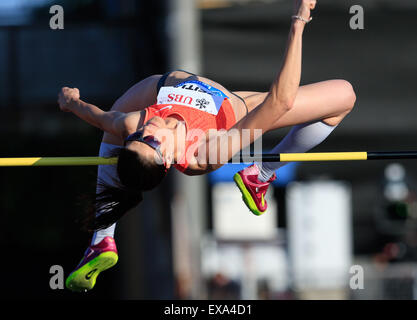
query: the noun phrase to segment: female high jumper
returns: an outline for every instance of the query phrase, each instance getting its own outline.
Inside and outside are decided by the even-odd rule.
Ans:
[[[257,139],[256,129],[263,133],[292,125],[291,130],[271,153],[292,153],[305,152],[323,142],[353,108],[356,98],[352,85],[344,80],[331,80],[300,86],[302,58],[302,36],[306,24],[311,21],[311,11],[316,7],[316,0],[296,0],[285,53],[282,65],[268,92],[231,92],[215,81],[183,71],[174,71],[161,75],[153,75],[136,84],[117,100],[109,112],[81,100],[79,89],[63,87],[57,97],[61,111],[71,112],[90,124],[104,131],[99,153],[101,157],[118,156],[118,165],[102,165],[98,167],[97,192],[91,227],[95,232],[82,260],[66,280],[66,287],[75,291],[87,291],[94,287],[98,274],[116,264],[118,259],[114,236],[116,221],[142,201],[142,193],[158,186],[171,166],[187,175],[203,175],[219,168],[243,148]],[[235,174],[234,179],[248,208],[256,215],[264,213],[267,208],[265,197],[269,184],[276,179],[275,171],[287,163],[277,162],[273,163],[255,163]],[[250,139],[244,142],[241,133],[246,130],[250,132]],[[240,140],[238,144],[229,142],[236,138]]]

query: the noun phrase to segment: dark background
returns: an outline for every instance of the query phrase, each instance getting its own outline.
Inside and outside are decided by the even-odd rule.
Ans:
[[[28,19],[18,23],[4,19],[8,13],[0,13],[0,105],[1,157],[50,156],[97,156],[102,133],[70,115],[60,112],[56,102],[57,93],[62,86],[78,87],[85,100],[106,109],[133,84],[150,75],[167,72],[169,43],[166,33],[167,29],[168,1],[52,1],[65,8],[65,30],[49,29],[49,4],[32,10]],[[111,273],[100,278],[94,290],[84,295],[74,294],[66,290],[51,290],[49,286],[49,268],[53,265],[63,265],[66,277],[77,264],[89,242],[89,235],[81,231],[79,221],[87,204],[82,196],[94,193],[96,167],[42,167],[38,168],[0,168],[0,210],[2,225],[2,292],[9,298],[87,299],[92,298],[129,299],[168,299],[176,297],[172,263],[169,205],[171,176],[139,206],[139,211],[124,217],[117,229],[119,255],[123,257]],[[416,6],[409,1],[360,3],[321,1],[305,33],[302,84],[340,77],[352,82],[357,94],[356,107],[334,133],[314,151],[403,151],[416,149],[417,119],[417,37]],[[291,9],[291,0],[267,3],[251,3],[218,9],[201,10],[203,75],[220,82],[231,90],[252,90],[267,91],[279,68],[285,47]],[[381,228],[387,216],[383,207],[382,193],[384,168],[390,161],[374,162],[324,163],[301,164],[296,179],[305,180],[326,176],[351,182],[353,192],[353,234],[355,255],[378,255],[388,242],[407,241],[408,249],[403,261],[415,261],[417,241],[414,223],[411,230],[400,221],[399,229]],[[351,30],[349,8],[352,4],[361,4],[365,10],[365,30]],[[416,190],[417,169],[413,160],[401,161],[407,171],[407,181],[411,190]],[[266,147],[273,147],[288,130],[284,129],[267,135]],[[162,205],[162,192],[169,197]]]

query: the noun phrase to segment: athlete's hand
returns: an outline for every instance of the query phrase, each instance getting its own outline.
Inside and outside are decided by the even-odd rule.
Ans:
[[[311,10],[314,10],[317,2],[316,0],[295,0],[295,7],[294,14],[299,16],[308,21],[310,20],[311,14]]]
[[[80,94],[79,89],[75,88],[73,88],[63,87],[60,91],[58,95],[58,103],[61,110],[62,111],[67,112],[71,112],[71,106],[72,106],[74,102],[78,101],[80,98]]]

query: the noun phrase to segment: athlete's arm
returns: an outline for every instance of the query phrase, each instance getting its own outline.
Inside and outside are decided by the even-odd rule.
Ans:
[[[302,37],[305,25],[305,22],[298,19],[293,19],[292,22],[283,63],[280,71],[264,100],[260,105],[243,118],[227,132],[219,133],[208,139],[206,149],[206,154],[205,159],[198,159],[198,163],[211,162],[215,162],[205,168],[210,171],[219,168],[225,163],[224,159],[229,160],[237,153],[249,145],[263,134],[270,130],[274,129],[276,123],[292,106],[295,100],[299,88],[301,76],[302,48]],[[295,0],[296,4],[296,8],[295,15],[300,16],[306,20],[310,20],[310,11],[315,8],[316,0]],[[248,136],[242,134],[244,130],[247,130]],[[215,157],[218,161],[212,161]],[[227,151],[227,155],[223,154]]]
[[[125,113],[140,111],[151,105],[156,104],[157,94],[157,84],[161,76],[162,75],[152,75],[137,83],[130,88],[119,98],[116,101],[109,112],[105,112],[98,107],[80,100],[79,90],[76,88],[62,88],[58,96],[58,102],[62,111],[72,112],[83,120],[96,127],[101,129],[107,133],[114,134],[114,121],[119,118]]]
[[[122,138],[126,136],[128,132],[132,130],[132,124],[137,124],[140,117],[140,112],[125,113],[117,111],[104,111],[95,105],[87,103],[81,100],[79,90],[76,88],[71,88],[63,87],[58,96],[58,102],[61,110],[65,112],[71,112],[89,124],[117,137]]]

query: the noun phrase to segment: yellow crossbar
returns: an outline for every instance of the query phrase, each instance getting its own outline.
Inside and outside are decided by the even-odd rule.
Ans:
[[[367,152],[336,152],[332,153],[280,153],[280,161],[284,162],[303,161],[339,161],[362,160],[367,160]]]
[[[314,161],[340,161],[363,160],[376,160],[399,159],[417,159],[417,151],[389,151],[387,152],[338,152],[316,153],[294,153],[268,154],[260,154],[250,155],[249,161],[280,162],[291,162]],[[102,157],[41,157],[31,158],[0,158],[0,167],[15,166],[83,166],[108,165],[117,164],[117,157],[106,158]],[[244,159],[245,155],[241,155],[241,162],[247,162]]]
[[[29,157],[27,158],[0,158],[0,166],[82,166],[105,165],[117,164],[117,158],[89,157]]]

